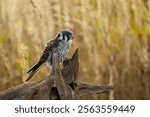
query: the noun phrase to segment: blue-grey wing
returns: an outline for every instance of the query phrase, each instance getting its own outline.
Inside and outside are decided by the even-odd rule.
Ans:
[[[54,40],[48,42],[46,47],[44,51],[43,52],[42,56],[40,58],[39,62],[43,63],[47,61],[48,60],[49,62],[51,58],[52,60],[52,52],[55,45]]]

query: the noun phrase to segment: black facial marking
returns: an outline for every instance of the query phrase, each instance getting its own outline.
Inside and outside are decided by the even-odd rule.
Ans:
[[[60,36],[60,32],[57,37],[59,38]]]
[[[67,35],[67,41],[69,41],[71,37],[69,36],[71,35]]]

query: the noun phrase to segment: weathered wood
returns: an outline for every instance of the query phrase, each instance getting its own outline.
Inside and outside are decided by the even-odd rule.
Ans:
[[[78,70],[79,66],[78,59],[78,50],[77,48],[74,54],[71,59],[66,59],[63,64],[64,66],[65,67],[61,70],[59,66],[58,59],[57,55],[54,55],[53,60],[52,72],[51,72],[50,76],[43,80],[31,82],[27,82],[22,84],[8,89],[1,92],[0,93],[0,99],[7,100],[11,100],[20,99],[20,100],[27,99],[25,100],[34,99],[42,100],[57,99],[61,99],[65,100],[72,99],[80,99],[79,97],[83,95],[96,94],[98,94],[110,91],[112,90],[112,87],[110,86],[101,86],[85,83],[78,83]]]
[[[73,99],[73,95],[71,94],[71,90],[67,87],[69,87],[63,78],[59,65],[58,60],[58,55],[56,54],[57,55],[52,55],[54,56],[53,59],[54,63],[52,69],[52,71],[50,79],[52,79],[54,82],[54,87],[57,87],[55,88],[59,91],[58,92],[60,99]]]
[[[80,96],[82,96],[92,94],[98,94],[108,92],[112,90],[112,87],[110,86],[103,86],[95,85],[87,83],[79,83],[78,88],[78,92],[76,93]]]

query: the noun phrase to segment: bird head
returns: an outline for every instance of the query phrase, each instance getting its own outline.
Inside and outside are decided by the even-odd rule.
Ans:
[[[71,31],[67,30],[62,30],[57,34],[56,39],[67,42],[70,41],[72,41],[74,38],[73,33]]]

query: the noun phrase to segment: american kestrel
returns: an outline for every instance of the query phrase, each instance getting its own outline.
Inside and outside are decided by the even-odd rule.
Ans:
[[[45,50],[44,50],[42,55],[37,63],[32,67],[30,69],[27,73],[29,74],[29,77],[25,80],[27,81],[31,79],[35,73],[39,70],[42,65],[46,65],[47,66],[51,69],[52,66],[53,54],[56,53],[58,54],[58,59],[59,63],[63,62],[67,56],[69,50],[72,43],[72,41],[74,37],[73,38],[73,33],[71,31],[67,30],[62,30],[59,32],[58,33],[54,39],[48,42],[46,47]]]

